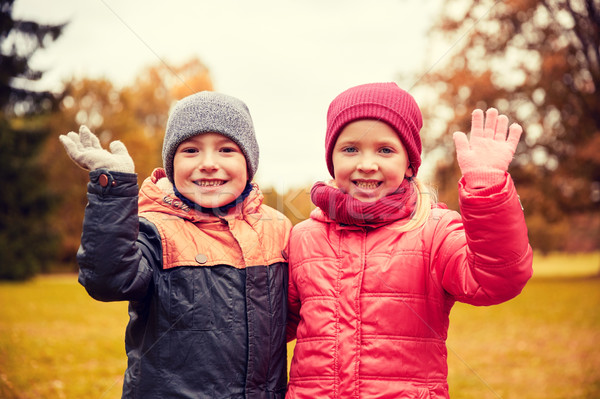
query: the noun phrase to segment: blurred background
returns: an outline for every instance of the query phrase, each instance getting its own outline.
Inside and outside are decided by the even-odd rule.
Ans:
[[[232,1],[82,0],[0,0],[0,281],[30,282],[37,276],[77,271],[75,256],[79,244],[88,176],[68,159],[57,137],[86,123],[105,145],[116,139],[123,140],[134,160],[140,182],[162,164],[160,147],[169,110],[177,100],[199,90],[217,90],[240,98],[248,104],[254,120],[261,152],[257,179],[269,204],[287,215],[295,223],[307,218],[312,206],[308,194],[314,181],[329,179],[324,160],[325,115],[331,99],[353,85],[378,81],[394,81],[413,95],[423,110],[424,163],[419,176],[438,190],[439,200],[458,210],[457,183],[460,176],[451,136],[457,130],[468,132],[472,109],[494,107],[525,128],[510,171],[519,192],[537,260],[555,254],[552,270],[562,275],[583,268],[588,276],[600,276],[600,100],[600,1],[596,0],[480,0],[383,0],[373,3],[355,0],[318,2],[281,0]],[[0,358],[0,397],[8,381]],[[573,260],[588,255],[583,265]],[[596,372],[594,386],[600,390]]]
[[[74,261],[82,222],[87,175],[69,160],[56,137],[86,123],[106,144],[115,139],[123,140],[134,159],[140,182],[161,164],[160,151],[167,114],[175,101],[198,90],[218,90],[245,100],[254,118],[262,152],[257,180],[269,202],[296,222],[307,217],[311,207],[307,192],[315,181],[328,179],[323,150],[326,110],[331,99],[350,86],[375,81],[394,81],[414,95],[424,112],[424,166],[420,176],[438,189],[440,200],[457,210],[456,185],[459,178],[451,132],[469,130],[471,110],[493,106],[523,126],[525,131],[510,171],[517,185],[526,214],[532,246],[539,251],[591,252],[600,248],[600,98],[596,90],[600,80],[599,1],[393,1],[369,5],[360,1],[305,2],[257,1],[253,3],[178,1],[171,4],[155,1],[110,2],[106,0],[2,1],[0,100],[0,160],[3,188],[0,203],[0,279],[25,278],[40,272],[77,268]]]

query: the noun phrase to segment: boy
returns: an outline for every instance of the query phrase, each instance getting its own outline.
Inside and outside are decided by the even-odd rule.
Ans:
[[[77,256],[80,269],[79,280],[91,296],[100,301],[128,300],[130,318],[125,339],[128,363],[124,379],[123,398],[284,398],[286,386],[286,355],[285,338],[287,279],[287,261],[282,254],[288,240],[291,223],[279,212],[262,204],[263,197],[257,185],[250,183],[257,169],[259,151],[250,114],[245,104],[236,98],[213,92],[200,92],[179,101],[169,117],[162,150],[164,169],[158,168],[144,181],[138,195],[134,165],[124,145],[117,141],[110,144],[110,152],[102,149],[98,140],[85,126],[60,138],[69,156],[80,166],[91,171],[81,245]]]

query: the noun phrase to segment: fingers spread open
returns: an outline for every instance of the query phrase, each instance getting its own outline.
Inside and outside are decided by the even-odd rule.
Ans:
[[[109,146],[111,153],[117,155],[123,154],[128,156],[128,152],[125,146],[121,141],[118,140],[112,141]]]
[[[80,140],[83,146],[89,148],[101,149],[102,148],[98,138],[93,134],[87,126],[81,124],[79,132]]]
[[[494,139],[498,141],[504,141],[506,140],[508,125],[508,119],[509,118],[504,115],[502,115],[498,116],[494,137]]]
[[[507,141],[508,142],[510,143],[513,149],[517,149],[516,148],[518,144],[523,130],[521,126],[516,123],[511,124],[511,125],[509,129]]]
[[[498,112],[495,108],[489,108],[486,112],[484,132],[483,136],[489,138],[494,138],[494,136],[496,129],[497,122]]]
[[[471,130],[471,134],[479,135],[483,134],[484,122],[484,115],[482,110],[480,109],[475,109],[472,114]]]

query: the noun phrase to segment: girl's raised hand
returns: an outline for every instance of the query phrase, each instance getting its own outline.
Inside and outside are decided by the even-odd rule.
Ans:
[[[458,164],[464,177],[467,188],[478,189],[488,187],[500,183],[503,179],[512,159],[522,133],[521,125],[514,123],[508,128],[508,118],[504,115],[498,115],[498,111],[494,108],[489,108],[485,115],[485,122],[483,111],[479,109],[474,110],[472,114],[472,126],[469,140],[463,132],[455,132],[453,136],[456,148]]]

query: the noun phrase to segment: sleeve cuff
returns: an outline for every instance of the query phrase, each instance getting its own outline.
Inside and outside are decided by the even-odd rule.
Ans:
[[[488,196],[501,192],[505,186],[508,176],[508,172],[490,171],[476,171],[478,172],[468,173],[463,176],[459,182],[459,185],[463,187],[470,194],[476,196]]]

